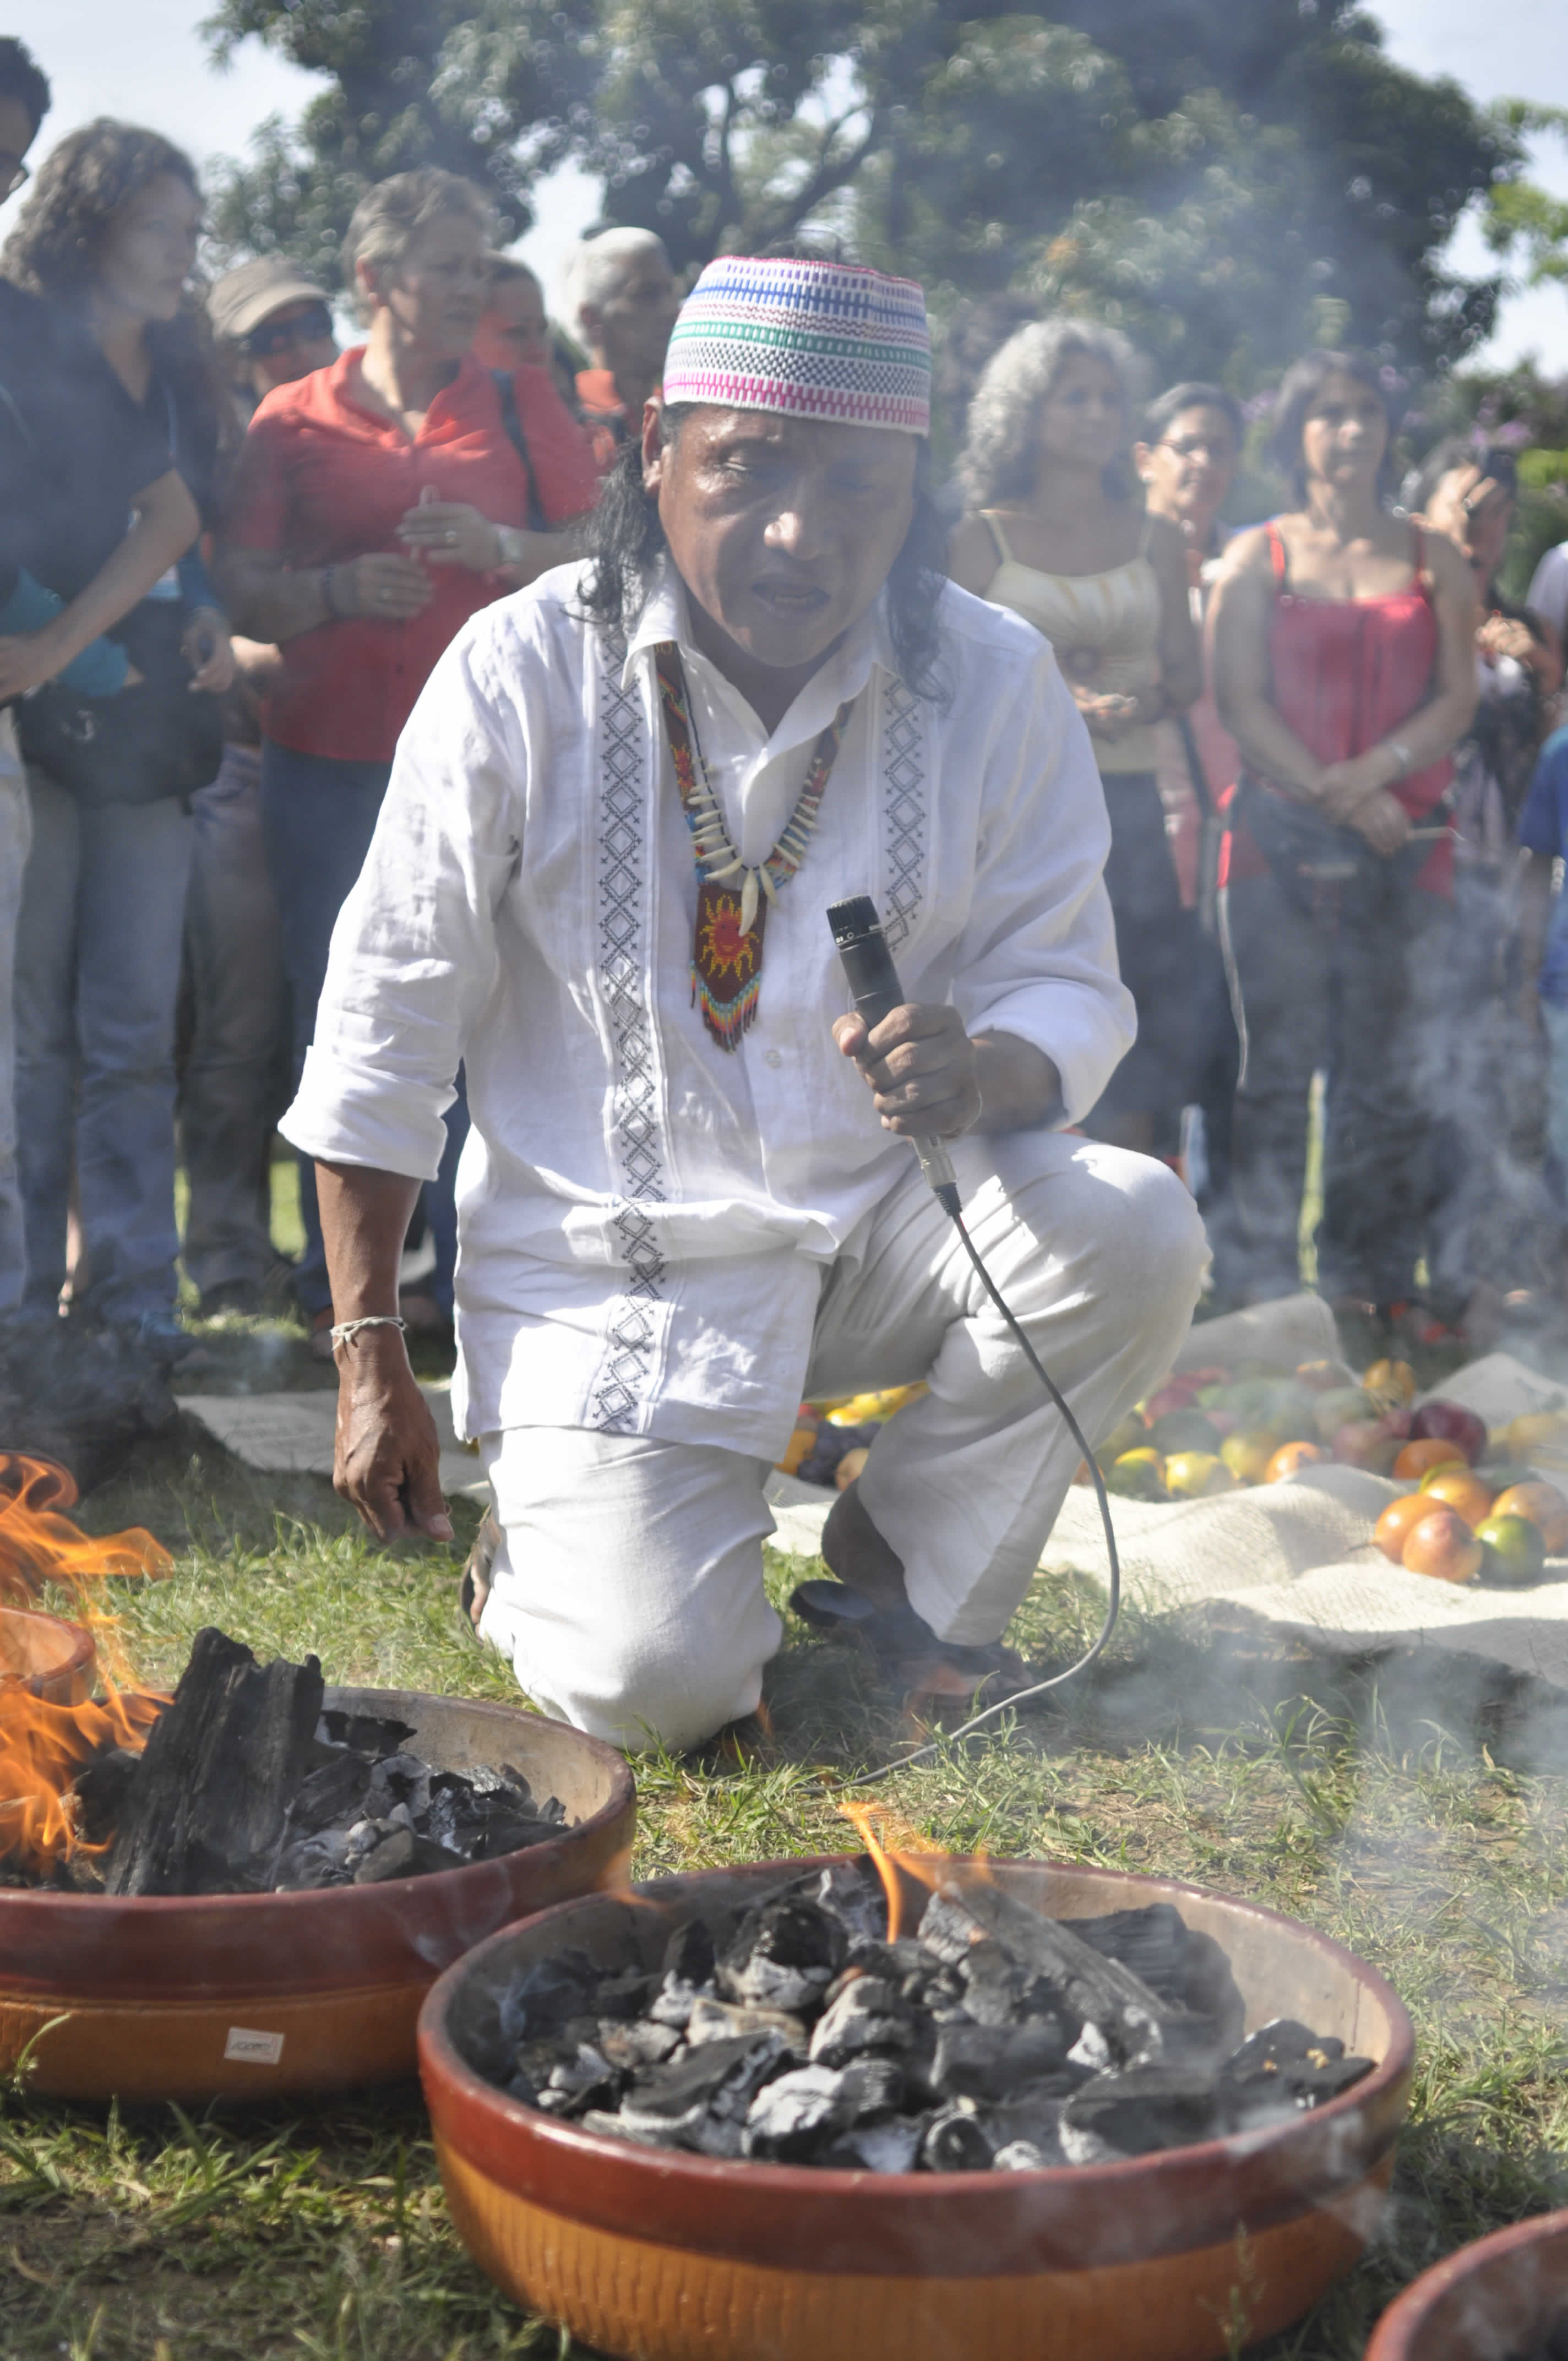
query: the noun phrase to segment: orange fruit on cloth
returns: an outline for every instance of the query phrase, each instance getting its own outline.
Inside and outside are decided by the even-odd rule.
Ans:
[[[810,1425],[798,1425],[792,1433],[777,1466],[779,1472],[794,1476],[802,1462],[816,1448],[817,1438],[817,1429]]]
[[[1271,1484],[1290,1478],[1304,1466],[1327,1462],[1330,1455],[1326,1449],[1317,1443],[1298,1440],[1283,1444],[1273,1455],[1266,1465],[1264,1480]]]
[[[1541,1531],[1548,1557],[1559,1555],[1568,1549],[1568,1498],[1553,1485],[1539,1479],[1510,1486],[1492,1503],[1492,1515],[1524,1517]]]
[[[1468,1466],[1464,1455],[1456,1444],[1438,1438],[1425,1438],[1405,1444],[1395,1459],[1391,1472],[1396,1480],[1418,1481],[1434,1468],[1443,1466]]]
[[[1407,1536],[1401,1561],[1406,1569],[1418,1574],[1459,1584],[1475,1581],[1485,1561],[1485,1551],[1464,1519],[1453,1509],[1439,1507],[1413,1525]]]
[[[1373,1538],[1376,1545],[1392,1563],[1402,1564],[1405,1543],[1415,1524],[1432,1514],[1431,1504],[1426,1495],[1413,1491],[1390,1502],[1381,1513],[1374,1529]]]
[[[1363,1389],[1385,1406],[1408,1405],[1413,1402],[1417,1389],[1416,1374],[1410,1364],[1402,1360],[1382,1359],[1371,1365],[1361,1379]]]
[[[1495,1498],[1494,1488],[1470,1468],[1442,1466],[1422,1478],[1418,1490],[1422,1497],[1453,1509],[1473,1530],[1492,1511]]]

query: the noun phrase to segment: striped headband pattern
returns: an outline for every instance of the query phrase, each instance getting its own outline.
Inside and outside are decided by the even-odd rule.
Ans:
[[[929,430],[930,340],[923,291],[917,283],[863,268],[820,261],[726,256],[706,266],[682,308],[670,340],[662,385],[666,404],[697,402],[927,434]]]

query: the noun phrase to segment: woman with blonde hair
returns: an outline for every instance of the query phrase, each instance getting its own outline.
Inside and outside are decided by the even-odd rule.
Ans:
[[[1084,1127],[1114,1144],[1152,1152],[1174,1149],[1191,1064],[1193,935],[1166,840],[1153,725],[1190,707],[1202,686],[1200,651],[1190,610],[1185,549],[1178,529],[1136,503],[1127,460],[1136,399],[1137,356],[1117,331],[1061,316],[1019,329],[992,358],[973,396],[959,473],[967,511],[954,536],[949,572],[960,586],[1025,618],[1049,640],[1091,735],[1110,815],[1112,841],[1106,870],[1122,972],[1137,1005],[1138,1037]]]

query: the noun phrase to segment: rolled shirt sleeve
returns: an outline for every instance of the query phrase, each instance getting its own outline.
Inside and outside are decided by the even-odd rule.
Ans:
[[[951,995],[970,1035],[999,1030],[1028,1041],[1053,1060],[1061,1080],[1063,1123],[1076,1122],[1092,1108],[1135,1035],[1133,996],[1120,980],[1113,914],[1102,875],[1111,839],[1105,799],[1088,732],[1048,645],[1031,631],[1038,653],[992,753],[971,913],[958,943]]]
[[[486,645],[466,632],[438,663],[402,734],[369,853],[335,926],[315,1030],[297,1096],[280,1128],[293,1146],[318,1160],[371,1167],[425,1180],[435,1177],[445,1140],[443,1116],[454,1100],[464,1038],[497,977],[496,913],[521,859],[527,752],[515,705],[496,695]]]

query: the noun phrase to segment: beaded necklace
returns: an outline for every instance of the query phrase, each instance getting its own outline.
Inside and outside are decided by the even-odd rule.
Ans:
[[[817,741],[799,798],[773,851],[758,867],[745,865],[729,840],[691,719],[685,670],[676,642],[658,642],[653,653],[663,725],[685,818],[694,840],[698,895],[692,972],[692,1004],[700,1006],[706,1028],[723,1049],[734,1051],[757,1015],[767,908],[801,865],[855,699],[845,700]]]

